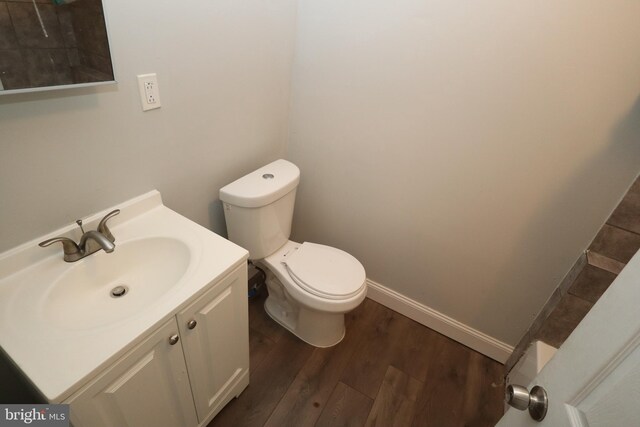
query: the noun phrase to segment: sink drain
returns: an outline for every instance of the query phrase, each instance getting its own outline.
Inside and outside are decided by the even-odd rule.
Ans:
[[[124,296],[128,291],[128,287],[127,287],[123,285],[120,285],[115,287],[110,291],[110,295],[115,298],[118,298]]]

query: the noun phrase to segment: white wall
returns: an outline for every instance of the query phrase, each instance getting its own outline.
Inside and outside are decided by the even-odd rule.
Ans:
[[[342,247],[363,261],[369,278],[506,343],[514,346],[558,283],[588,244],[638,173],[640,161],[640,2],[623,1],[569,1],[322,0],[300,0],[288,157],[301,167],[302,175],[294,221],[294,238]]]
[[[220,187],[255,168],[284,154],[287,129],[290,77],[295,31],[296,1],[245,0],[209,0],[148,2],[117,0],[103,0],[110,30],[112,54],[119,83],[115,86],[24,95],[0,95],[0,251],[4,250],[97,211],[154,188],[161,191],[166,205],[200,223],[224,234],[224,217],[216,195]],[[157,72],[163,105],[161,109],[142,113],[135,74]]]

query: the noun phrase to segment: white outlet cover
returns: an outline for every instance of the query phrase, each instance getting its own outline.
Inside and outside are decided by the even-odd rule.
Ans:
[[[143,111],[160,108],[161,104],[159,91],[159,87],[156,73],[151,73],[149,74],[145,74],[137,75],[139,89],[139,93]]]

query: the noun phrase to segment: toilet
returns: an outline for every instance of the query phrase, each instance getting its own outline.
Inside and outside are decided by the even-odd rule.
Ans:
[[[309,242],[299,243],[289,240],[297,187],[300,179],[300,169],[291,162],[281,159],[258,169],[222,188],[219,195],[223,205],[229,240],[249,250],[249,259],[256,265],[265,270],[268,295],[264,307],[270,317],[304,341],[316,347],[330,347],[340,342],[345,335],[344,314],[356,308],[365,298],[367,289],[365,271],[361,263],[351,255],[339,249]]]

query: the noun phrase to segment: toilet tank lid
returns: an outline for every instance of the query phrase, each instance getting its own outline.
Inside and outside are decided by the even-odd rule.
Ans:
[[[278,200],[297,187],[299,182],[300,172],[298,167],[292,163],[283,159],[279,159],[248,174],[227,185],[220,189],[219,195],[221,200],[229,204],[242,207],[255,208],[264,206]]]

